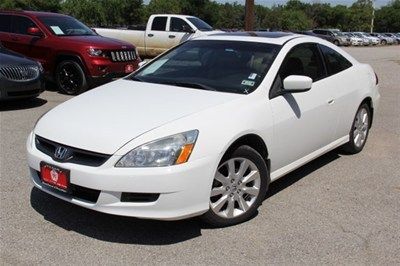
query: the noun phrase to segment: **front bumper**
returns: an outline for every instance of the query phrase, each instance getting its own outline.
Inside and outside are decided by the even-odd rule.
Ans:
[[[0,77],[0,100],[10,100],[36,97],[44,91],[44,83],[40,77],[32,81],[24,82],[10,81]]]
[[[169,167],[147,168],[115,168],[115,163],[122,157],[114,155],[100,167],[93,167],[69,163],[60,163],[55,161],[50,157],[36,149],[32,132],[27,142],[28,163],[33,184],[42,191],[77,205],[101,212],[118,215],[163,220],[177,220],[199,215],[209,210],[209,200],[211,185],[216,167],[217,157],[206,157],[180,165]],[[39,175],[40,163],[41,161],[66,169],[70,170],[70,184],[99,192],[97,200],[91,201],[61,192],[42,184]],[[160,194],[156,200],[149,202],[121,202],[121,195],[123,193],[147,193]]]
[[[92,58],[88,64],[88,70],[90,74],[90,82],[92,87],[104,84],[111,81],[111,80],[123,77],[131,73],[139,68],[138,64],[141,62],[140,57],[133,61],[117,62],[113,62],[106,58],[102,58],[100,59],[96,58]],[[133,67],[131,72],[127,72],[125,68],[129,65]]]

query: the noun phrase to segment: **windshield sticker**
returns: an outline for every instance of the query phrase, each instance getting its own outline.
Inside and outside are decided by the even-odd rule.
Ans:
[[[66,34],[61,30],[61,28],[57,26],[50,26],[53,31],[56,35],[62,35]]]
[[[257,74],[255,73],[251,73],[248,78],[252,80],[254,80],[257,76]]]
[[[255,82],[253,81],[247,80],[243,80],[241,84],[243,85],[250,86],[254,86]]]

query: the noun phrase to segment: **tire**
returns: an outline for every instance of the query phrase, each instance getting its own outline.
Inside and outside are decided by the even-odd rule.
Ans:
[[[337,46],[341,45],[340,44],[338,40],[334,40],[333,43]]]
[[[219,227],[224,227],[234,225],[251,219],[256,214],[257,209],[265,198],[268,187],[270,181],[268,168],[262,156],[255,150],[248,146],[240,146],[231,154],[224,157],[219,165],[214,178],[210,194],[210,209],[200,218],[205,222],[212,226]]]
[[[354,154],[358,153],[362,151],[366,143],[368,136],[371,123],[371,111],[369,106],[364,102],[358,109],[354,119],[352,125],[349,136],[350,137],[349,142],[345,144],[342,148],[343,151],[350,154]]]
[[[387,43],[387,41],[386,40],[382,40],[381,43],[382,45],[386,45]]]
[[[60,91],[66,94],[71,95],[76,95],[82,93],[88,89],[88,85],[85,74],[80,64],[75,61],[71,60],[66,60],[59,63],[56,69],[55,78],[56,84]]]

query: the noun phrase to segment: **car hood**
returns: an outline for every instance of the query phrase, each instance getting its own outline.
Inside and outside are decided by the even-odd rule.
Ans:
[[[178,119],[235,99],[246,95],[208,91],[164,85],[132,81],[121,79],[87,92],[68,101],[56,107],[41,118],[34,129],[34,133],[42,137],[65,145],[99,153],[112,154],[133,139],[144,133]]]
[[[11,51],[4,48],[0,47],[0,65],[5,65],[3,66],[10,65],[34,65],[37,64],[33,61],[17,53]]]
[[[115,39],[101,36],[99,35],[94,35],[92,36],[65,36],[59,37],[66,41],[67,42],[76,43],[82,45],[92,46],[97,48],[110,49],[120,49],[133,48],[134,46],[130,43]],[[122,46],[126,46],[127,47],[122,47]]]

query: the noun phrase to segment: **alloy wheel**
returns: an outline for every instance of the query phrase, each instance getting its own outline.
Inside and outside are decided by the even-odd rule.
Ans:
[[[362,147],[366,139],[368,133],[369,127],[369,119],[368,112],[365,108],[361,108],[356,115],[354,126],[354,130],[353,137],[354,145],[358,148]]]
[[[70,94],[74,94],[79,90],[82,83],[82,78],[80,73],[78,69],[72,64],[64,64],[60,69],[58,73],[59,84],[62,90],[67,93]]]
[[[261,179],[259,170],[253,162],[245,158],[233,158],[220,165],[215,175],[210,198],[210,206],[212,211],[219,216],[223,218],[235,218],[247,212],[254,204],[260,192],[261,183]]]

